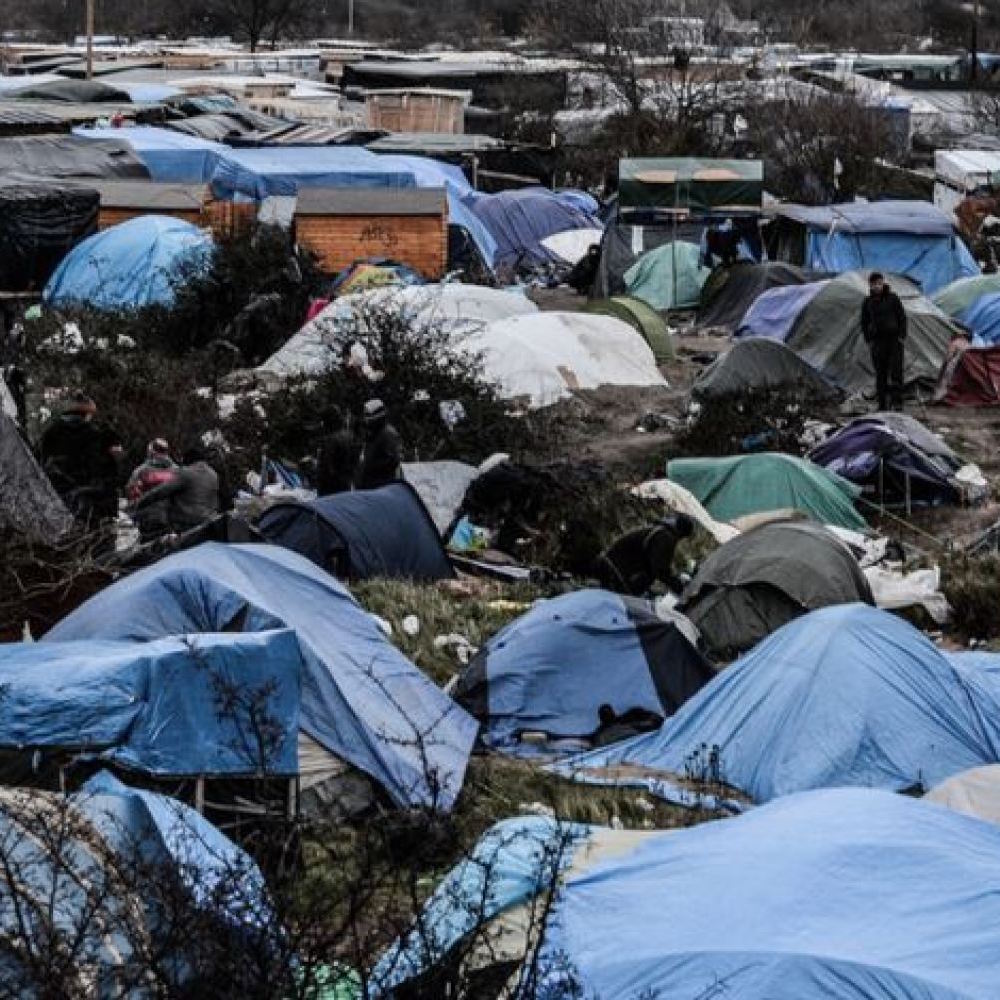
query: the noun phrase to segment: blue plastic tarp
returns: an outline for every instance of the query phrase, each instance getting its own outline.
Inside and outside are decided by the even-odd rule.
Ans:
[[[301,554],[323,568],[332,571],[339,563],[351,579],[366,579],[374,577],[401,578],[428,582],[452,578],[454,573],[436,528],[418,495],[406,482],[396,482],[378,489],[343,492],[304,503],[274,505],[260,518],[259,527],[266,540]]]
[[[113,139],[127,142],[146,167],[154,182],[196,184],[209,182],[219,158],[228,152],[228,146],[162,128],[147,126],[136,126],[125,128],[76,128],[73,134],[88,139]]]
[[[214,245],[211,235],[188,222],[167,216],[147,215],[137,217],[95,234],[77,245],[62,261],[45,286],[42,299],[52,307],[82,305],[105,310],[132,310],[157,305],[169,305],[174,301],[177,283],[193,275],[205,273],[209,266]]]
[[[923,236],[951,236],[955,233],[953,217],[930,202],[899,200],[901,201],[858,202],[814,207],[790,204],[778,206],[776,215],[804,224],[812,229],[850,234],[883,234],[890,233]]]
[[[994,933],[1000,906],[1000,828],[923,801],[871,790],[844,789],[797,794],[743,816],[679,830],[639,833],[567,826],[547,818],[519,817],[493,826],[463,863],[447,875],[422,912],[421,929],[388,951],[376,970],[375,988],[382,993],[426,969],[485,921],[534,903],[532,937],[543,940],[540,955],[524,947],[541,982],[535,996],[664,997],[698,1000],[729,996],[752,1000],[993,1000],[1000,964]],[[541,896],[555,884],[559,886],[549,906]]]
[[[581,590],[539,603],[487,641],[461,680],[455,696],[470,709],[481,699],[485,720],[484,737],[492,747],[510,746],[522,731],[543,732],[555,738],[588,736],[600,728],[599,708],[606,704],[619,715],[637,708],[663,716],[696,691],[712,674],[693,646],[672,623],[658,619],[644,603],[602,590]]]
[[[61,748],[94,754],[123,767],[155,775],[295,774],[298,770],[299,689],[302,661],[296,636],[287,630],[254,635],[230,634],[164,639],[146,643],[105,640],[0,645],[0,746],[7,748]],[[268,719],[268,737],[263,744],[252,741],[254,711]],[[238,695],[225,703],[226,692]]]
[[[786,342],[800,314],[826,285],[826,280],[799,285],[775,288],[765,291],[748,308],[735,333],[736,337],[764,337]]]
[[[810,231],[807,242],[806,267],[836,273],[857,270],[876,270],[884,273],[902,275],[915,282],[928,297],[955,280],[979,274],[979,270],[969,250],[957,235],[946,236],[885,233],[831,233]]]
[[[302,729],[320,744],[372,777],[397,804],[451,807],[459,791],[477,728],[476,722],[434,685],[386,639],[378,625],[341,584],[300,555],[275,546],[208,543],[171,556],[112,585],[86,602],[48,633],[43,642],[104,638],[148,641],[167,636],[220,631],[256,632],[286,627],[295,631],[304,663],[300,715]]]
[[[841,786],[863,786],[895,790],[932,787],[962,770],[1000,761],[1000,679],[983,670],[964,669],[946,657],[920,632],[895,615],[860,604],[827,607],[796,619],[767,638],[698,693],[657,731],[611,747],[583,754],[557,767],[581,780],[603,781],[618,764],[645,769],[651,780],[637,780],[670,797],[670,785],[659,785],[652,773],[685,777],[694,762],[715,748],[718,762],[714,776],[758,804],[805,789]]]
[[[384,163],[383,158],[361,147],[332,146],[328,147],[274,147],[230,149],[216,161],[210,181],[214,194],[224,200],[260,201],[269,196],[292,196],[302,187],[341,188],[412,188],[416,186],[412,171]]]
[[[505,265],[557,263],[558,257],[541,243],[548,237],[569,230],[602,228],[600,221],[591,213],[582,209],[576,199],[569,199],[542,188],[527,188],[493,194],[472,193],[465,198],[465,203],[490,232],[498,245],[496,263]]]
[[[955,317],[972,335],[974,346],[994,346],[1000,343],[1000,292],[982,295]]]

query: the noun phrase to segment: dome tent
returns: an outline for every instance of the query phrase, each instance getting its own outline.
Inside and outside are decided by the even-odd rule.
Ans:
[[[698,307],[697,322],[698,326],[734,331],[751,305],[765,292],[775,288],[797,286],[817,281],[824,276],[783,262],[756,263],[748,261],[739,261],[734,264],[715,268],[703,286]]]
[[[729,349],[698,375],[692,388],[692,398],[701,401],[754,392],[779,391],[800,394],[810,400],[833,400],[839,397],[839,390],[781,342],[758,337],[736,341]]]
[[[659,313],[640,299],[630,296],[616,296],[608,299],[592,301],[587,307],[588,312],[611,316],[633,326],[644,338],[651,348],[658,363],[665,363],[677,359],[672,337],[665,321]]]
[[[744,533],[716,549],[703,561],[682,595],[679,607],[701,631],[706,648],[719,659],[727,660],[747,650],[790,621],[820,607],[858,602],[875,604],[868,582],[849,549],[826,528],[807,522],[781,522],[762,525]]]
[[[598,590],[583,590],[540,602],[490,639],[463,673],[454,692],[456,700],[483,723],[486,742],[495,747],[512,746],[522,732],[542,732],[553,737],[587,737],[599,729],[599,708],[607,703],[619,716],[635,708],[666,718],[714,676],[681,624],[658,617],[647,602]]]
[[[934,402],[952,406],[1000,406],[1000,346],[979,347],[963,346],[953,352],[942,370],[940,379],[934,398]]]
[[[785,454],[769,452],[723,458],[698,458],[671,460],[667,466],[667,477],[689,490],[717,520],[730,521],[746,515],[782,510],[796,510],[823,524],[829,524],[854,530],[863,530],[868,526],[853,506],[860,489],[844,479],[806,460]]]
[[[201,274],[207,269],[213,245],[211,236],[190,223],[169,217],[150,215],[141,216],[102,231],[78,244],[63,260],[45,286],[43,300],[52,307],[83,305],[102,310],[133,310],[155,305],[171,305],[175,296],[174,282],[190,274]]]
[[[922,633],[895,615],[859,604],[823,608],[788,623],[715,678],[656,731],[611,747],[580,754],[557,766],[560,772],[584,781],[633,783],[671,798],[702,748],[716,748],[718,776],[755,805],[804,790],[842,786],[873,787],[893,791],[928,788],[967,768],[1000,762],[1000,678],[945,657]]]
[[[940,289],[933,297],[932,302],[946,314],[954,319],[971,306],[981,297],[989,294],[1000,293],[1000,274],[984,275],[961,278]]]
[[[530,957],[552,996],[702,998],[729,996],[743,1000],[918,1000],[993,1000],[1000,971],[1000,952],[995,945],[1000,895],[990,890],[1000,879],[1000,829],[922,802],[873,790],[843,789],[803,793],[735,818],[678,830],[645,832],[567,826],[549,817],[517,817],[499,823],[484,834],[468,859],[452,870],[427,902],[418,929],[389,950],[375,970],[374,983],[385,993],[416,977],[445,956],[485,918],[490,944],[485,964]],[[532,949],[532,913],[544,920],[540,955]]]
[[[653,308],[662,311],[694,308],[699,302],[702,287],[712,271],[701,264],[701,250],[697,245],[681,241],[673,241],[645,253],[637,259],[625,274],[625,282],[628,294],[643,301]]]
[[[972,343],[977,346],[996,346],[1000,341],[1000,292],[992,292],[980,296],[969,306],[953,318],[972,334]]]

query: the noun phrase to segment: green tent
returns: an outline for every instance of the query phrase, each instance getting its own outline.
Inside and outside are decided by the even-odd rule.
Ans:
[[[803,459],[780,453],[763,453],[723,458],[673,460],[667,464],[667,477],[690,491],[717,520],[727,521],[747,515],[792,508],[818,522],[855,530],[865,530],[868,525],[854,507],[854,501],[861,493],[860,488],[839,476]]]
[[[629,324],[641,333],[654,353],[657,363],[673,361],[676,357],[673,341],[665,321],[662,316],[640,299],[629,296],[617,296],[612,298],[593,301],[587,306],[587,311],[598,314],[611,316]]]
[[[690,309],[698,306],[700,300],[701,288],[711,273],[711,269],[701,265],[701,249],[693,243],[674,241],[642,254],[625,274],[625,282],[629,295],[639,299],[656,310]]]
[[[763,179],[763,166],[760,160],[731,160],[690,158],[656,158],[622,159],[619,166],[619,203],[622,208],[658,208],[684,215],[759,213],[762,205]]]
[[[992,274],[959,279],[941,289],[933,298],[933,303],[950,317],[954,318],[964,311],[983,295],[1000,292],[1000,274]]]

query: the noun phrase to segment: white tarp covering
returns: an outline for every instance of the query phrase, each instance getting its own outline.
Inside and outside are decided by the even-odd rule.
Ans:
[[[402,467],[403,477],[414,489],[422,500],[437,528],[439,534],[444,535],[456,517],[469,487],[479,474],[479,470],[475,467],[459,461],[444,460],[435,462],[413,463],[404,463]]]
[[[604,230],[593,228],[566,231],[554,234],[542,240],[542,245],[567,264],[575,265],[586,255],[590,247],[601,243]]]
[[[652,351],[642,336],[631,326],[611,317],[579,313],[545,312],[496,322],[464,339],[465,346],[484,357],[486,378],[497,384],[505,398],[527,398],[533,407],[546,406],[568,396],[575,389],[591,389],[607,385],[644,386],[666,386]]]
[[[728,523],[716,521],[690,492],[678,484],[666,479],[646,481],[632,490],[633,494],[639,498],[661,500],[670,511],[677,513],[683,513],[691,517],[702,527],[711,534],[720,545],[740,535],[739,529]]]
[[[336,300],[308,323],[277,352],[257,369],[258,373],[282,376],[317,375],[331,367],[339,358],[339,345],[343,344],[370,310],[382,309],[403,312],[418,329],[433,325],[442,327],[458,338],[479,331],[488,324],[511,317],[539,313],[538,307],[519,290],[499,290],[481,286],[451,283],[373,289]]]
[[[924,798],[953,810],[994,823],[1000,823],[1000,765],[993,764],[975,768],[957,774],[938,785],[926,794]]]
[[[863,570],[873,593],[877,607],[889,610],[896,610],[908,607],[922,606],[937,624],[944,624],[950,619],[951,609],[945,596],[940,590],[940,570],[938,566],[908,573],[876,566],[871,566]]]

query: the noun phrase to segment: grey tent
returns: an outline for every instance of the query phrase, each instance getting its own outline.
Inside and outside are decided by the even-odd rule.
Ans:
[[[17,425],[0,409],[0,532],[10,531],[33,539],[51,541],[65,534],[72,526],[72,518],[22,437]]]
[[[692,397],[700,401],[716,399],[757,391],[782,390],[798,393],[811,400],[832,400],[840,395],[839,390],[789,348],[780,342],[758,337],[752,337],[734,343],[730,350],[719,357],[698,376],[692,388]]]
[[[861,328],[861,312],[864,299],[868,292],[868,271],[853,271],[830,280],[804,307],[794,323],[786,343],[802,358],[849,393],[861,392],[874,387],[874,373],[869,350],[863,339]],[[905,346],[904,383],[908,388],[923,386],[932,391],[936,385],[952,338],[961,334],[961,329],[908,280],[897,276],[890,276],[887,283],[901,298],[907,315],[908,333]]]
[[[82,80],[63,79],[42,82],[16,92],[15,99],[26,100],[57,101],[82,104],[111,102],[121,104],[131,104],[131,98],[128,92],[118,89],[98,80]]]
[[[759,526],[729,541],[705,559],[691,583],[685,588],[678,607],[700,630],[708,653],[721,660],[732,659],[796,617],[825,606],[858,602],[874,604],[869,584],[849,549],[826,528],[807,522],[778,522]]]
[[[821,279],[826,275],[782,262],[757,263],[749,261],[739,261],[734,264],[717,267],[703,287],[697,318],[698,326],[735,331],[750,305],[762,294],[773,288],[804,284]]]

